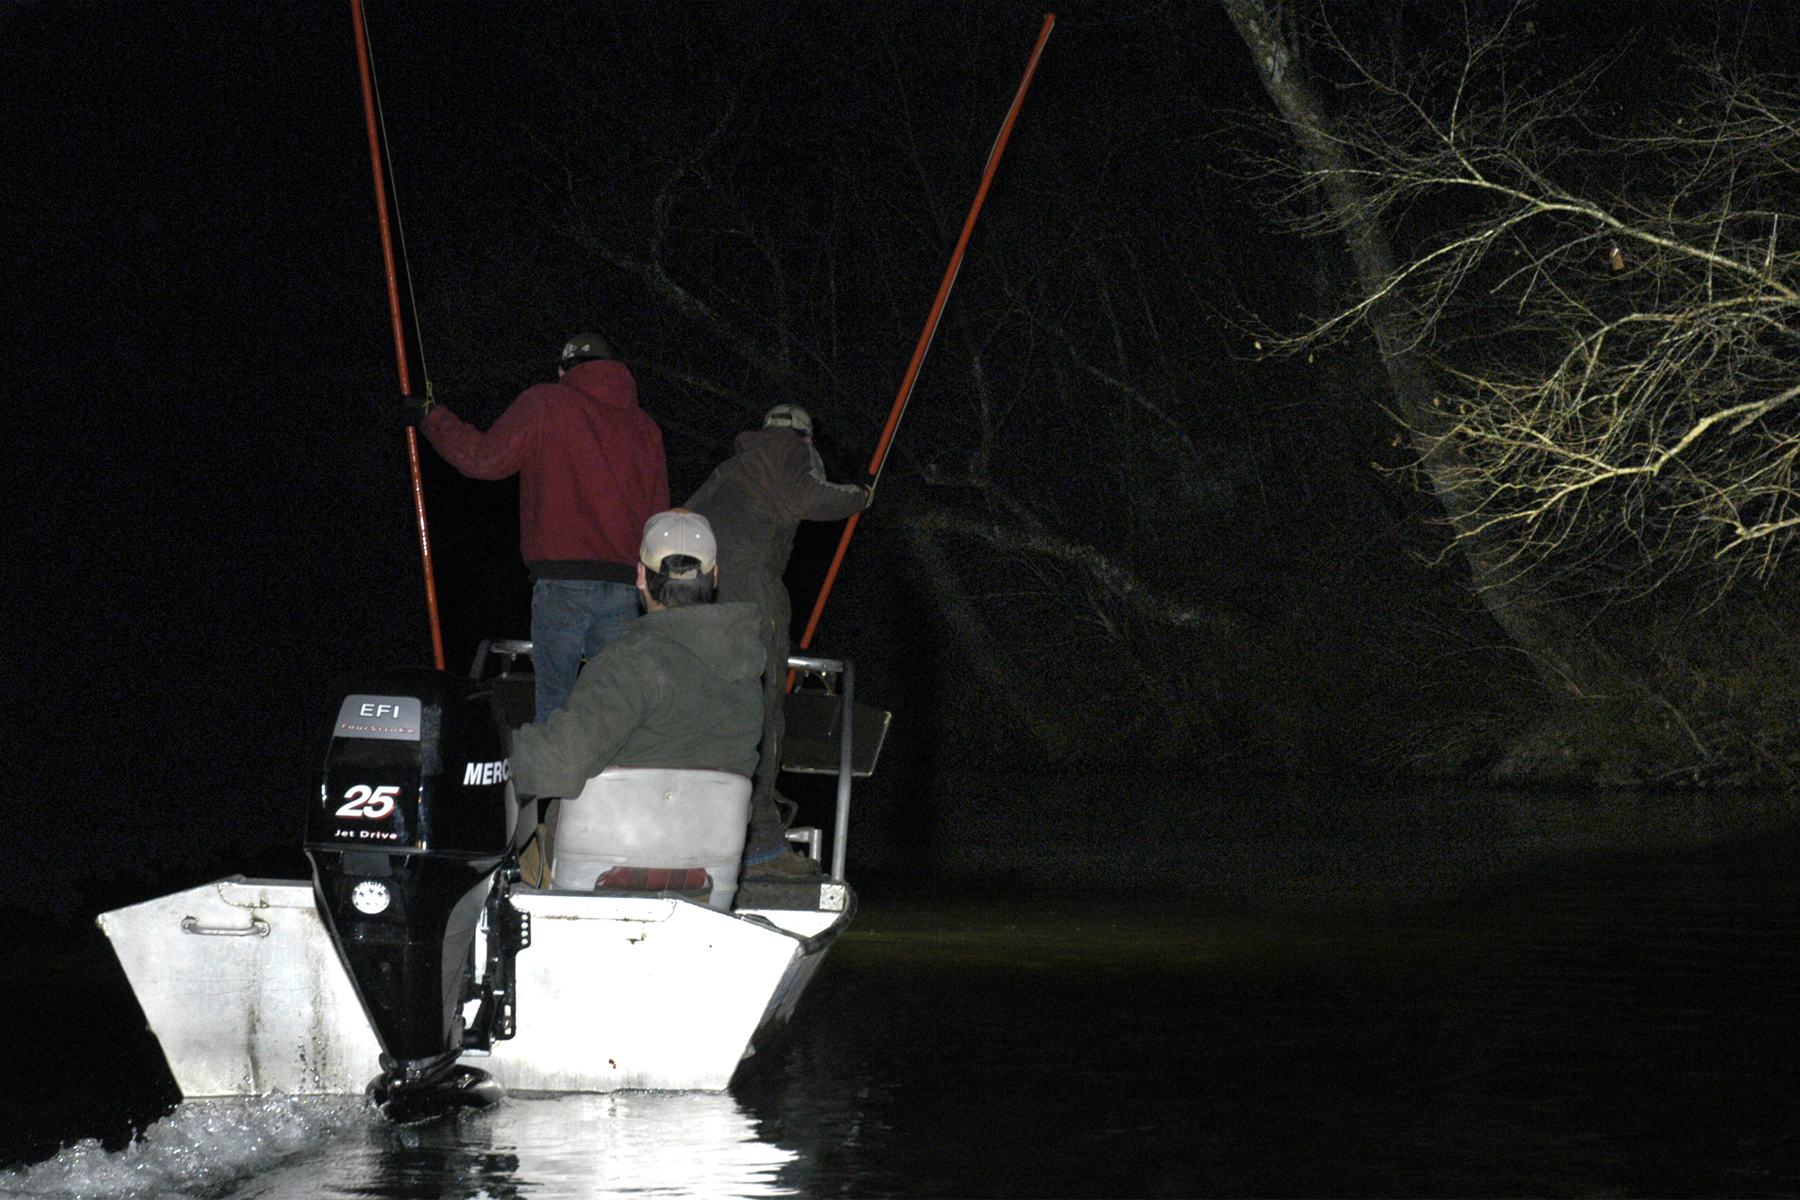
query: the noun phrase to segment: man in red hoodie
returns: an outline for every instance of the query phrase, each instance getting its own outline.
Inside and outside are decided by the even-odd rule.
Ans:
[[[519,395],[488,431],[482,433],[441,406],[429,406],[418,424],[439,454],[466,476],[493,481],[520,473],[521,552],[534,580],[531,633],[536,684],[536,719],[542,721],[563,704],[573,689],[581,664],[631,627],[638,615],[636,584],[639,540],[647,518],[670,507],[665,454],[660,429],[637,404],[635,379],[598,334],[573,335],[563,347],[557,382],[534,385]]]

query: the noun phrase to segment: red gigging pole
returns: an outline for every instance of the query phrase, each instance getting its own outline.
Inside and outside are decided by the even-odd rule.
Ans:
[[[380,141],[362,0],[350,0],[352,12],[366,122],[370,148],[386,282],[401,394],[406,397],[412,394],[404,337]],[[409,425],[406,431],[414,503],[423,563],[425,587],[435,666],[440,670],[446,669],[435,582],[423,496],[417,429]]]
[[[878,477],[957,276],[972,231],[1031,82],[1043,49],[1055,23],[1055,15],[1047,13],[1010,109],[993,145],[978,189],[903,380],[869,467],[869,475]],[[849,517],[818,597],[798,646],[803,650],[809,647],[861,514],[857,512]],[[794,677],[789,671],[790,689]]]

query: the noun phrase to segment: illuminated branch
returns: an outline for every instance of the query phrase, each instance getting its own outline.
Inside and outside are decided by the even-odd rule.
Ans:
[[[1690,60],[1691,92],[1680,112],[1652,115],[1641,132],[1600,133],[1587,120],[1601,65],[1553,88],[1496,71],[1510,35],[1505,31],[1471,43],[1461,63],[1395,84],[1347,56],[1367,97],[1333,125],[1340,167],[1322,169],[1315,158],[1288,169],[1292,196],[1325,186],[1356,204],[1314,210],[1310,227],[1350,230],[1359,220],[1411,225],[1411,245],[1357,300],[1275,345],[1284,352],[1304,349],[1383,315],[1388,343],[1431,361],[1441,384],[1427,414],[1401,413],[1422,454],[1446,437],[1457,448],[1456,479],[1470,509],[1451,524],[1460,541],[1498,552],[1520,572],[1600,574],[1647,587],[1695,563],[1712,561],[1727,583],[1745,568],[1765,573],[1800,531],[1800,412],[1800,239],[1794,236],[1792,179],[1800,158],[1800,88],[1793,79],[1745,75],[1716,60]],[[1418,230],[1422,213],[1455,212],[1458,224]]]

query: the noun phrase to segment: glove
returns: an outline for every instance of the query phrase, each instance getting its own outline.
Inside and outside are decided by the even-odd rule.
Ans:
[[[878,476],[872,473],[866,473],[859,483],[868,493],[864,508],[872,507]]]
[[[402,396],[402,411],[405,424],[416,427],[421,424],[424,418],[435,405],[435,401],[427,394],[415,393]]]

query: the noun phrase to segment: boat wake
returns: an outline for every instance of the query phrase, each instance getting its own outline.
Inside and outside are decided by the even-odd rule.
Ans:
[[[109,1153],[95,1138],[77,1142],[46,1161],[0,1174],[0,1198],[41,1200],[118,1198],[122,1200],[157,1198],[206,1200],[226,1194],[245,1181],[293,1158],[321,1148],[350,1130],[364,1128],[376,1117],[366,1098],[346,1096],[291,1098],[279,1094],[262,1098],[188,1102],[148,1128],[126,1149]]]
[[[793,1151],[760,1139],[755,1124],[728,1093],[636,1093],[508,1097],[489,1109],[453,1111],[431,1121],[401,1126],[383,1118],[366,1097],[329,1096],[185,1102],[123,1151],[108,1153],[97,1141],[83,1141],[32,1167],[0,1173],[0,1200],[315,1200],[319,1197],[450,1195],[481,1197],[532,1195],[538,1200],[653,1195],[708,1198],[794,1195],[805,1165]]]

